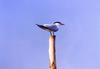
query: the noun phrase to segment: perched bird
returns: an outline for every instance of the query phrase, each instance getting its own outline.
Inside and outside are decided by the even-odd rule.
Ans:
[[[54,35],[54,32],[57,32],[59,30],[59,26],[64,25],[63,23],[57,21],[57,22],[52,23],[54,24],[45,24],[41,25],[37,24],[36,25],[42,29],[47,31],[50,32],[51,35]]]

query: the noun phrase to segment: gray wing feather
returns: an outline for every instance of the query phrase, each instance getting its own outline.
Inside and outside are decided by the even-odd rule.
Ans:
[[[58,31],[58,27],[55,25],[50,25],[48,26],[48,25],[44,27],[48,27],[50,30],[55,32]]]

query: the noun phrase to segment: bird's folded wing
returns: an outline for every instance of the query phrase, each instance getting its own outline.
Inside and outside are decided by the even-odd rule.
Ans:
[[[49,28],[49,29],[53,31],[57,31],[58,29],[56,25],[52,25],[47,27]]]
[[[46,26],[36,24],[37,26],[45,30],[46,29],[52,30],[48,27],[44,27]]]

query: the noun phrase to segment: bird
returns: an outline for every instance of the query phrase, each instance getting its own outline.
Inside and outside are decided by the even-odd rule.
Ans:
[[[54,32],[57,32],[59,30],[59,26],[64,25],[64,24],[58,21],[55,21],[57,22],[53,22],[52,24],[42,24],[44,25],[36,24],[39,28],[40,28],[46,31],[50,32],[50,35],[54,35]]]

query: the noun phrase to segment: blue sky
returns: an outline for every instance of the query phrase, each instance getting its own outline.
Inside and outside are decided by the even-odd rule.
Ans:
[[[98,0],[40,0],[0,0],[0,69],[41,69],[39,68],[45,69],[49,69],[49,62],[48,49],[48,45],[49,33],[42,30],[38,28],[38,27],[34,25],[37,24],[51,23],[55,21],[60,21],[64,23],[66,25],[60,28],[60,30],[56,33],[56,50],[57,64],[57,68],[60,69],[100,69],[100,22],[100,1]]]

